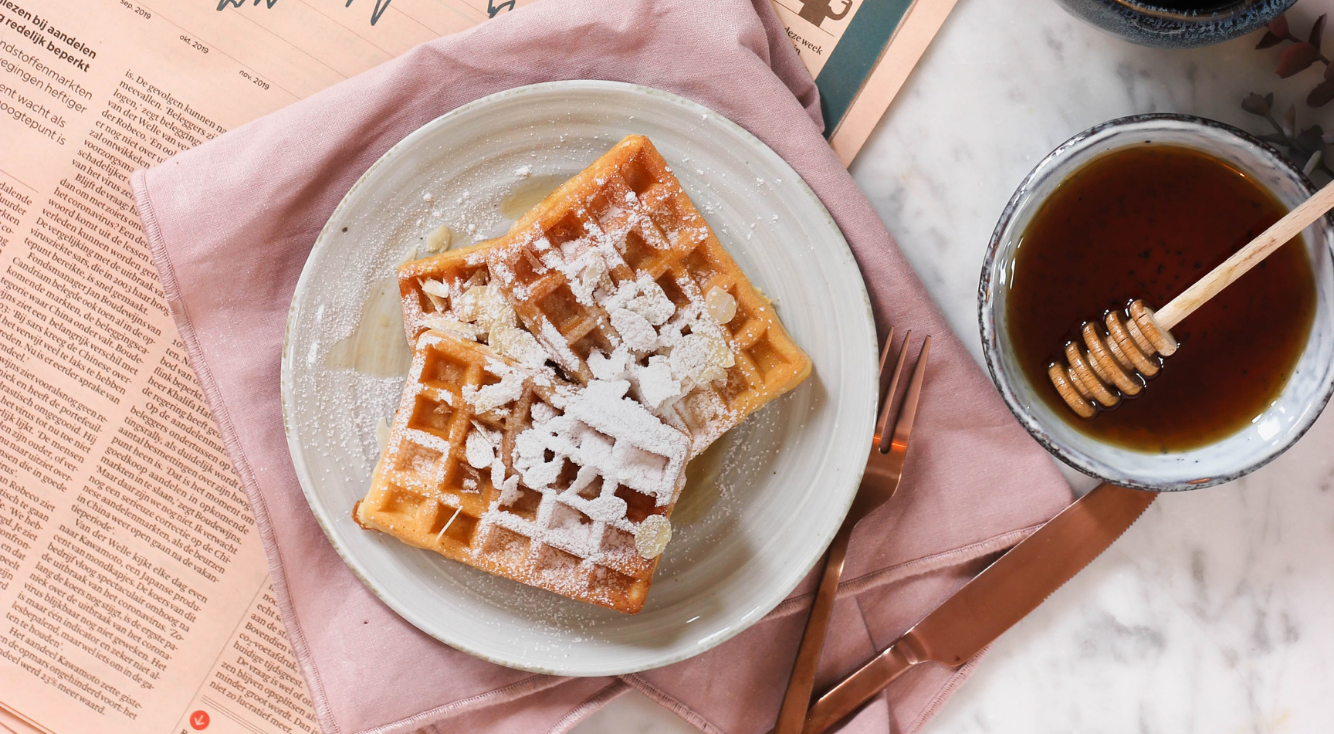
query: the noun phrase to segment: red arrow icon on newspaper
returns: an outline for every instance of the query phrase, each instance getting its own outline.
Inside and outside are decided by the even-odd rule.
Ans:
[[[209,714],[202,710],[197,710],[190,715],[189,722],[191,727],[197,731],[202,731],[208,727],[210,720]]]

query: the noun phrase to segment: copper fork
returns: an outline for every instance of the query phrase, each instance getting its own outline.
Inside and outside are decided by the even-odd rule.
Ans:
[[[812,694],[815,674],[823,646],[852,531],[859,522],[890,499],[899,485],[909,438],[917,411],[929,353],[931,337],[925,337],[891,433],[888,429],[890,412],[905,363],[912,331],[906,333],[890,376],[885,371],[895,334],[891,327],[880,357],[879,380],[880,386],[878,420],[863,478],[850,510],[829,548],[823,575],[811,611],[780,711],[774,734],[799,734],[803,727]]]

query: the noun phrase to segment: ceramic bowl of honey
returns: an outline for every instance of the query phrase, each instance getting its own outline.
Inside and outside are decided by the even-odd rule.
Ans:
[[[1055,456],[1082,472],[1119,485],[1159,491],[1193,489],[1231,481],[1259,468],[1295,443],[1314,422],[1334,390],[1334,219],[1323,217],[1171,330],[1181,346],[1170,358],[1155,357],[1158,374],[1141,380],[1143,389],[1086,419],[1077,416],[1063,401],[1046,373],[1088,321],[1098,322],[1136,298],[1159,308],[1316,191],[1304,173],[1264,142],[1222,123],[1185,115],[1157,114],[1120,118],[1079,133],[1043,159],[1024,180],[1007,205],[990,241],[979,287],[979,316],[985,360],[1007,405],[1027,430]]]

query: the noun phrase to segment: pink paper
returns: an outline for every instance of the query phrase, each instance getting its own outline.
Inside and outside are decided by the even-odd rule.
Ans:
[[[562,731],[629,687],[640,690],[706,731],[751,734],[771,728],[809,603],[810,579],[762,622],[712,651],[677,665],[622,678],[561,679],[502,668],[440,644],[396,616],[357,581],[330,546],[303,499],[286,446],[279,403],[279,360],[287,310],[300,272],[319,230],[347,190],[380,155],[416,128],[455,107],[500,90],[543,81],[585,78],[620,80],[666,89],[710,107],[748,129],[785,158],[822,199],[845,234],[865,276],[879,323],[934,334],[931,366],[903,485],[894,500],[857,530],[822,669],[822,684],[848,671],[907,629],[995,556],[1069,502],[1069,490],[1045,453],[1016,424],[983,374],[941,317],[866,199],[820,135],[817,94],[766,0],[625,0],[609,3],[544,0],[468,31],[417,47],[403,56],[133,176],[135,195],[171,308],[253,506],[271,566],[282,614],[326,732],[406,732],[434,725],[441,731]],[[845,731],[915,731],[968,673],[925,666],[906,675],[845,727]]]

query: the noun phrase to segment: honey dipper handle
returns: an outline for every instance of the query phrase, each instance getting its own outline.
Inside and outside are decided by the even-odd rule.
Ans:
[[[1163,329],[1171,329],[1202,305],[1334,207],[1334,182],[1331,182],[1279,220],[1240,250],[1189,287],[1155,314],[1156,321]]]

